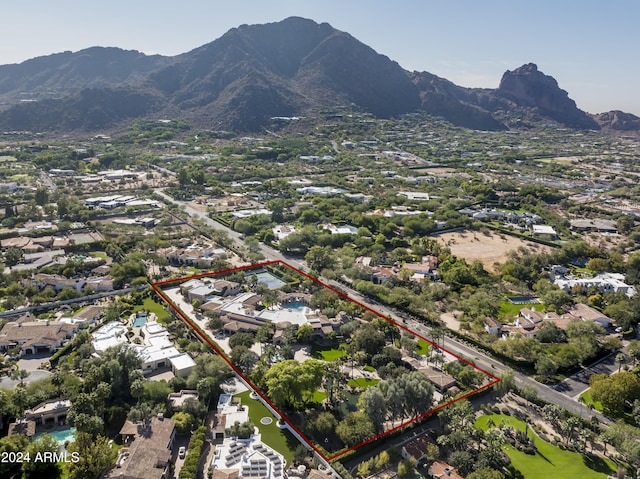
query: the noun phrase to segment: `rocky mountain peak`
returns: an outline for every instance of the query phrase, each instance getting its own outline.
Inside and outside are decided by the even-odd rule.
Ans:
[[[579,128],[589,128],[598,129],[599,125],[586,113],[576,107],[576,103],[570,98],[565,90],[561,89],[555,79],[538,70],[537,64],[528,63],[512,71],[506,71],[501,80],[498,90],[499,94],[514,102],[519,106],[535,109],[540,113],[558,122],[568,126]]]

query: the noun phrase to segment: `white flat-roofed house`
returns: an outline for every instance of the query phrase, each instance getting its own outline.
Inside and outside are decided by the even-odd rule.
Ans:
[[[297,232],[296,228],[291,225],[276,225],[272,230],[277,241],[279,241],[291,234]]]
[[[357,233],[357,228],[349,225],[344,225],[324,224],[323,229],[331,232],[331,234],[342,234],[353,235]]]
[[[181,377],[185,378],[188,377],[192,370],[195,368],[196,364],[189,354],[183,353],[176,356],[169,358],[171,365],[172,371],[176,377]]]
[[[124,344],[128,344],[128,339],[126,335],[127,331],[127,327],[123,324],[117,321],[113,321],[105,324],[93,333],[91,342],[92,348],[97,355],[101,355],[106,349]]]
[[[570,276],[555,276],[553,282],[563,290],[570,293],[574,287],[581,288],[587,290],[595,288],[604,293],[611,292],[622,292],[631,297],[636,294],[635,287],[626,283],[624,274],[615,273],[601,273],[591,278],[581,278]]]
[[[431,198],[429,194],[430,193],[422,192],[421,192],[399,191],[401,192],[398,192],[397,196],[405,196],[407,199],[415,201],[429,201]]]
[[[557,233],[553,227],[549,225],[540,225],[534,224],[531,225],[532,231],[532,235],[535,237],[547,237],[553,240],[557,239]]]

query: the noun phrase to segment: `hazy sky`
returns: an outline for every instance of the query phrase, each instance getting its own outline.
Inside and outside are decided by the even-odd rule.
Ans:
[[[0,2],[0,64],[19,63],[30,58],[68,50],[75,51],[92,46],[112,46],[166,55],[182,53],[214,40],[238,25],[275,22],[290,16],[303,16],[347,32],[409,70],[427,71],[466,87],[497,87],[503,72],[533,61],[543,73],[554,77],[581,109],[594,113],[617,109],[640,115],[640,27],[640,1],[636,0],[427,0],[238,0],[228,1],[202,0],[111,0],[98,2],[83,0],[23,0]]]

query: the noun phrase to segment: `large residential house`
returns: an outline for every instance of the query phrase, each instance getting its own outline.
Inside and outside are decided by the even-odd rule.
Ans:
[[[78,327],[77,325],[72,325],[57,321],[37,320],[32,316],[28,314],[15,321],[6,323],[0,332],[0,350],[6,351],[14,346],[20,348],[20,355],[30,355],[43,352],[52,353],[63,346],[66,342],[72,338]]]
[[[51,250],[25,254],[23,256],[22,262],[11,267],[5,268],[5,273],[8,273],[12,271],[18,271],[35,270],[49,266],[57,266],[66,264],[67,260],[64,249],[56,249],[55,250]]]
[[[118,459],[115,468],[108,473],[108,477],[127,479],[169,479],[171,453],[176,432],[174,420],[159,415],[141,423],[134,423],[130,421],[126,421],[120,432],[127,453],[122,453]]]
[[[187,281],[180,286],[181,292],[191,301],[197,300],[203,303],[216,296],[220,297],[233,296],[237,295],[240,291],[241,287],[239,283],[215,278],[201,278]]]
[[[595,288],[603,293],[612,292],[622,292],[631,297],[636,293],[635,288],[625,282],[625,275],[618,273],[601,273],[591,278],[576,277],[571,275],[557,275],[552,272],[550,275],[553,283],[560,287],[563,291],[570,292],[575,288],[583,289],[587,290]]]
[[[59,292],[65,288],[69,287],[75,290],[79,293],[84,289],[88,287],[97,292],[113,291],[113,281],[111,277],[107,276],[102,276],[86,278],[67,278],[63,276],[55,274],[47,274],[39,273],[34,275],[31,279],[24,280],[24,285],[35,286],[42,290],[49,287]]]
[[[565,330],[570,323],[576,321],[590,321],[595,322],[607,329],[611,324],[611,319],[597,310],[585,304],[580,303],[575,305],[565,313],[560,315],[553,311],[549,312],[536,311],[535,307],[529,308],[522,308],[519,312],[513,324],[496,326],[499,324],[494,320],[491,320],[496,328],[490,330],[489,322],[488,318],[485,322],[485,330],[490,333],[496,334],[519,335],[526,337],[535,337],[544,322],[552,322],[559,328]]]
[[[171,264],[182,265],[210,264],[216,261],[227,258],[227,251],[221,248],[210,246],[203,247],[201,246],[192,245],[187,247],[173,247],[160,249],[156,252],[162,256],[166,257]]]
[[[252,434],[248,439],[240,439],[236,437],[227,437],[224,433],[224,426],[230,427],[237,422],[241,424],[248,420],[248,413],[247,406],[242,405],[237,399],[228,394],[221,394],[218,404],[216,419],[217,426],[214,430],[214,440],[216,444],[215,453],[211,466],[214,478],[229,478],[233,477],[248,478],[275,479],[284,477],[285,459],[281,454],[263,443],[259,433]]]
[[[397,276],[403,269],[412,273],[409,280],[421,284],[425,282],[425,278],[429,278],[435,281],[438,277],[437,269],[438,263],[438,257],[430,255],[422,257],[421,263],[405,263],[401,266],[396,265],[391,267],[377,266],[372,267],[372,274],[371,281],[376,284],[381,284],[387,279],[393,276]],[[363,259],[360,264],[365,264]]]
[[[340,234],[353,235],[357,233],[357,228],[350,225],[342,224],[344,225],[324,224],[321,229],[328,231],[332,234]]]
[[[287,307],[293,303],[307,303],[308,299],[305,295],[294,293],[281,296],[280,303],[260,310],[259,303],[262,298],[254,293],[248,292],[235,296],[202,305],[203,309],[209,309],[212,304],[220,313],[220,317],[224,323],[223,329],[230,334],[240,331],[255,331],[266,322],[272,322],[276,327],[275,342],[286,327],[293,325],[299,326],[304,325],[310,325],[313,330],[311,340],[322,340],[330,333],[338,328],[346,319],[346,314],[339,314],[334,318],[329,318],[321,313],[306,306],[301,307],[297,304],[295,308]]]
[[[54,399],[39,403],[38,405],[29,410],[26,410],[24,415],[27,420],[35,422],[36,426],[53,426],[64,425],[66,422],[67,416],[72,406],[70,399]]]
[[[176,377],[187,377],[195,366],[195,362],[188,353],[180,353],[169,339],[169,335],[166,329],[155,321],[149,320],[140,329],[140,335],[144,341],[143,345],[129,343],[127,326],[118,321],[109,322],[93,333],[92,348],[97,355],[101,355],[108,348],[125,344],[136,350],[142,361],[142,371],[146,374],[168,366]]]
[[[604,328],[608,328],[611,324],[611,320],[605,315],[599,311],[583,303],[580,303],[575,305],[568,311],[567,315],[577,320],[586,321],[591,321],[595,322],[599,324]]]
[[[581,231],[595,231],[603,233],[617,233],[617,222],[613,220],[598,218],[590,219],[586,218],[584,219],[576,219],[570,220],[570,226],[572,230]]]

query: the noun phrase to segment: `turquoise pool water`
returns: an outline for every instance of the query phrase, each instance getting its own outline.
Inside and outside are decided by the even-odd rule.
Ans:
[[[293,301],[291,302],[285,303],[281,306],[284,308],[290,309],[298,311],[303,311],[305,307],[306,308],[308,307],[306,304],[300,301]]]
[[[68,441],[71,442],[76,439],[76,428],[71,428],[59,431],[55,431],[46,433],[47,434],[55,438],[59,444],[63,444]],[[34,440],[41,436],[45,433],[38,433],[34,435]]]
[[[538,298],[529,296],[511,296],[507,299],[513,304],[527,304],[534,303],[538,302]]]
[[[147,316],[145,315],[143,316],[137,316],[134,321],[133,326],[136,327],[141,327],[145,325],[147,320]]]

